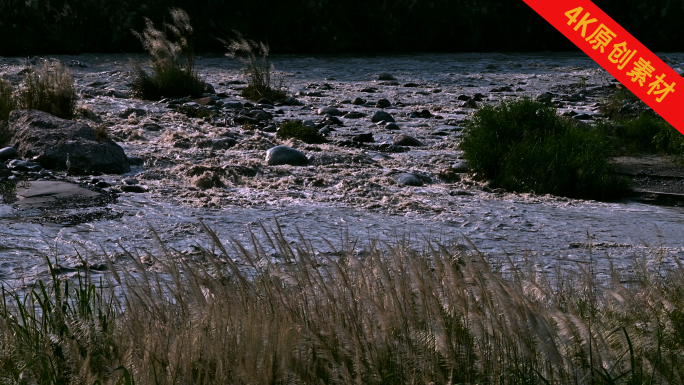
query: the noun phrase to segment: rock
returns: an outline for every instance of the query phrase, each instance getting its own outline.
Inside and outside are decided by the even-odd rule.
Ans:
[[[79,114],[85,118],[90,120],[96,123],[102,123],[102,121],[101,117],[96,114],[93,110],[86,106],[83,106],[78,108],[78,114]]]
[[[391,106],[392,105],[390,101],[387,99],[383,98],[383,99],[378,100],[375,106],[377,108],[386,108]]]
[[[457,100],[463,101],[467,101],[471,99],[471,97],[462,94],[457,97]]]
[[[362,105],[366,103],[366,100],[363,99],[359,97],[357,97],[352,100],[351,104],[356,105]]]
[[[8,147],[0,149],[0,160],[4,161],[5,160],[15,158],[18,154],[18,150],[13,147]]]
[[[143,158],[137,157],[128,156],[127,159],[129,165],[139,166],[143,166],[145,162]]]
[[[242,108],[243,107],[241,103],[239,102],[224,102],[222,105],[223,108],[236,109]]]
[[[119,113],[118,116],[123,119],[129,118],[133,113],[137,116],[135,117],[142,117],[147,115],[146,110],[137,108],[129,107]]]
[[[476,108],[478,107],[476,101],[473,99],[469,99],[462,104],[461,107],[470,108]]]
[[[544,103],[548,103],[552,101],[553,97],[553,95],[547,92],[541,94],[537,97],[537,101]]]
[[[0,170],[0,178],[5,178],[12,177],[13,175],[13,173],[9,170]]]
[[[577,102],[585,99],[583,96],[578,93],[574,93],[570,96],[569,100],[573,102]]]
[[[209,83],[205,83],[205,86],[204,93],[212,94],[216,94],[215,88]]]
[[[395,176],[395,181],[396,179],[397,184],[401,185],[410,186],[423,186],[423,184],[422,180],[413,174],[409,173],[403,173]]]
[[[397,80],[394,76],[389,73],[385,72],[383,72],[378,75],[378,80],[383,81],[390,81]]]
[[[8,165],[4,163],[2,163],[0,161],[0,170],[4,170],[8,169]]]
[[[451,169],[455,172],[458,173],[466,173],[470,171],[470,169],[466,161],[461,161],[452,165]]]
[[[416,139],[410,136],[403,134],[398,134],[393,137],[393,144],[399,146],[423,146],[423,143]]]
[[[363,143],[373,143],[375,140],[372,133],[362,133],[353,136],[352,139],[354,142]]]
[[[271,119],[271,115],[261,110],[255,110],[257,111],[253,111],[252,114],[253,118],[254,118],[259,121],[266,121],[270,119]]]
[[[147,190],[141,186],[137,185],[125,185],[121,187],[122,192],[139,193],[143,193],[147,192]]]
[[[375,93],[377,90],[377,88],[373,87],[368,87],[361,89],[360,92],[371,93]]]
[[[291,106],[298,106],[304,104],[301,102],[293,97],[289,97],[285,99],[280,102],[284,105]]]
[[[31,110],[15,110],[10,113],[9,122],[10,127],[15,133],[13,141],[17,144],[18,156],[33,159],[47,169],[66,169],[67,154],[69,154],[72,171],[79,172],[99,171],[105,173],[113,173],[117,174],[130,172],[130,166],[123,149],[110,139],[106,138],[97,139],[94,131],[91,127],[84,123],[61,119],[41,111]]]
[[[196,99],[195,102],[200,105],[203,106],[209,106],[214,105],[216,104],[216,100],[214,98],[210,97],[203,97],[205,98]]]
[[[413,88],[420,87],[420,84],[415,83],[411,82],[404,84],[403,87],[411,87]]]
[[[344,113],[336,108],[334,107],[326,107],[318,109],[317,114],[321,115],[341,116],[345,114]]]
[[[294,166],[305,165],[308,161],[307,157],[304,154],[297,150],[286,146],[281,145],[272,148],[267,151],[266,157],[266,161],[268,165],[292,165]]]
[[[127,99],[130,97],[125,93],[117,90],[111,89],[106,92],[106,96],[123,99]]]
[[[377,123],[382,121],[387,122],[395,122],[395,120],[389,113],[382,111],[377,111],[371,118],[371,122]]]
[[[399,130],[400,128],[397,124],[392,122],[385,125],[385,129],[390,130]]]
[[[154,132],[159,131],[163,129],[163,127],[155,123],[151,122],[145,122],[142,127],[144,129],[148,131],[152,131]]]
[[[592,115],[587,114],[585,113],[581,113],[583,114],[579,114],[573,117],[573,119],[580,120],[591,120],[593,119]]]
[[[316,123],[310,120],[306,120],[301,124],[304,126],[310,127],[315,129],[316,127]]]
[[[192,183],[195,187],[202,189],[207,189],[215,187],[224,187],[225,185],[221,180],[219,175],[213,171],[206,171],[201,175],[193,178]]]
[[[137,185],[139,183],[138,180],[130,178],[125,178],[127,179],[123,179],[122,182],[123,183],[126,185]]]
[[[356,119],[361,118],[367,116],[367,114],[359,112],[349,112],[343,116],[343,118],[350,119]]]
[[[324,136],[330,133],[331,131],[329,127],[327,126],[326,126],[322,128],[317,132],[321,135],[325,135]]]
[[[37,172],[42,170],[43,168],[39,163],[15,159],[11,161],[8,165],[10,169],[14,171],[27,172]]]
[[[274,103],[270,99],[266,98],[262,98],[257,101],[257,104],[262,104],[273,105]]]

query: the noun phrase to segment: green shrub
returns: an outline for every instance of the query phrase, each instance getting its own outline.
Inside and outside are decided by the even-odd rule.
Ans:
[[[314,144],[324,143],[328,141],[323,136],[318,133],[316,129],[311,127],[302,125],[300,122],[284,122],[277,132],[277,137],[280,139],[288,139],[293,138],[298,139],[306,143]]]
[[[193,30],[187,14],[181,9],[175,8],[170,10],[174,24],[165,23],[163,27],[173,35],[174,41],[169,40],[166,33],[155,28],[151,20],[146,18],[146,27],[142,34],[134,31],[135,36],[142,42],[144,49],[148,51],[152,57],[152,75],[148,74],[138,63],[134,64],[135,77],[132,83],[132,91],[135,96],[143,99],[156,100],[165,97],[199,96],[204,92],[206,85],[195,72],[195,61],[191,38]]]
[[[625,87],[619,85],[619,88],[615,88],[613,92],[608,97],[600,106],[600,111],[607,117],[611,119],[619,119],[630,115],[630,112],[626,112],[622,110],[624,101],[628,100],[632,103],[640,101],[640,99]]]
[[[244,64],[243,71],[244,76],[247,80],[248,86],[242,90],[241,95],[246,98],[256,101],[262,98],[267,98],[271,100],[278,100],[283,99],[287,96],[283,88],[282,77],[277,85],[272,78],[272,73],[274,69],[273,65],[269,59],[269,46],[261,42],[257,43],[256,41],[245,39],[239,32],[235,32],[238,36],[231,41],[219,40],[224,44],[228,51],[227,56],[232,57],[236,57]]]
[[[673,127],[665,120],[651,112],[644,112],[635,119],[625,119],[617,121],[623,128],[614,133],[628,154],[633,154],[647,152],[654,153],[658,152],[676,155],[684,155],[684,136]]]
[[[74,116],[76,109],[76,95],[73,76],[70,70],[58,61],[44,61],[42,66],[31,68],[31,71],[25,75],[22,85],[17,92],[18,108],[25,109],[31,109],[43,111],[64,119],[70,119]]]
[[[465,136],[461,144],[466,159],[474,170],[495,181],[497,185],[509,191],[528,192],[583,198],[607,199],[617,196],[626,186],[626,182],[615,175],[607,159],[610,148],[606,134],[601,130],[584,130],[571,121],[558,116],[554,108],[528,99],[508,103],[504,102],[498,107],[486,106],[475,113],[472,121],[468,123]]]

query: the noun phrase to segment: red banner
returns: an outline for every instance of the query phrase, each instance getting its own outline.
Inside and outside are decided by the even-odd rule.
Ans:
[[[650,107],[684,135],[684,79],[594,4],[588,0],[523,0],[532,8]]]

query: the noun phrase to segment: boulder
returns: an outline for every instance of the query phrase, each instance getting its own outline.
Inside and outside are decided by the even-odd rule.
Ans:
[[[129,172],[130,168],[127,158],[122,148],[110,139],[102,138],[98,140],[93,129],[85,123],[61,119],[47,113],[35,110],[16,110],[11,112],[9,119],[10,128],[15,132],[12,141],[20,157],[33,160],[41,164],[45,169],[66,169],[67,153],[71,164],[71,171],[78,173],[97,171],[105,173],[118,174]]]
[[[395,120],[389,113],[382,111],[377,111],[371,118],[371,122],[377,123],[382,121],[387,122],[395,122]]]
[[[423,184],[422,180],[415,175],[410,173],[401,173],[403,174],[398,174],[395,178],[396,182],[400,185],[411,186],[423,186]]]
[[[298,150],[282,145],[271,148],[267,152],[266,157],[266,161],[268,165],[292,165],[294,166],[305,165],[308,161],[307,157]]]
[[[5,160],[14,158],[18,155],[18,151],[13,147],[8,147],[0,149],[0,161],[4,161]]]
[[[403,134],[398,134],[393,137],[393,144],[399,146],[423,146],[423,143],[416,139],[410,136]]]

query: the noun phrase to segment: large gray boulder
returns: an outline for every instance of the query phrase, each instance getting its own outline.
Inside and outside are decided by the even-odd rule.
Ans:
[[[94,171],[112,174],[118,174],[130,172],[130,166],[122,148],[110,139],[106,138],[96,138],[95,131],[85,123],[61,119],[47,113],[35,110],[16,110],[11,112],[8,120],[10,127],[15,133],[11,142],[17,150],[20,157],[31,159],[39,163],[46,169],[66,169],[67,152],[71,163],[71,171],[78,173],[88,173]]]
[[[267,164],[272,166],[279,165],[288,165],[299,166],[307,164],[308,160],[306,156],[302,153],[295,149],[286,146],[280,145],[267,150],[266,159]]]

